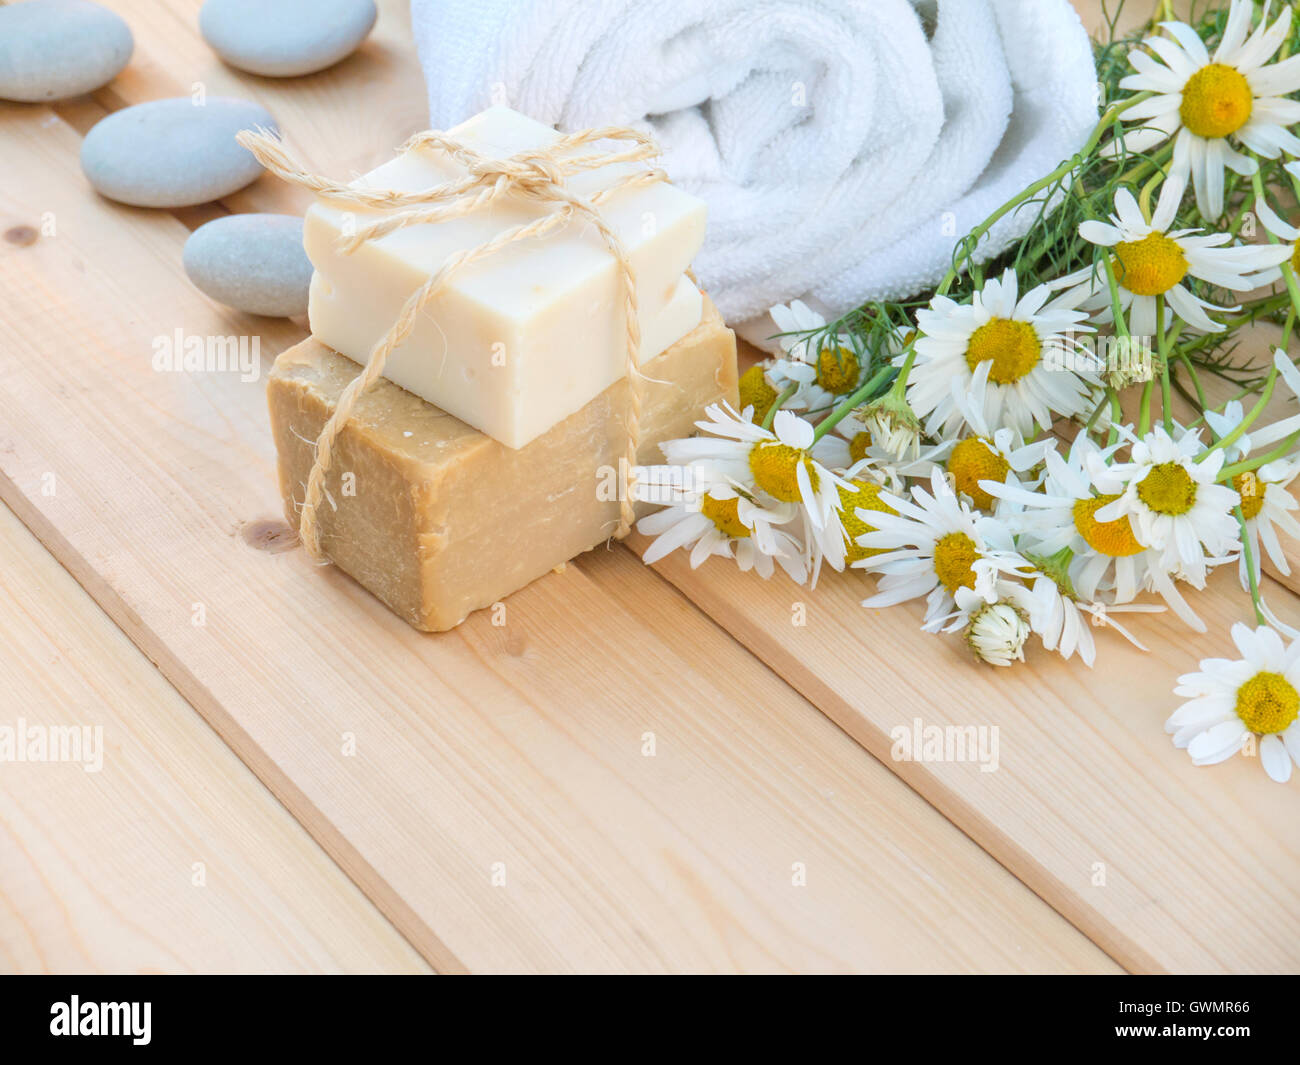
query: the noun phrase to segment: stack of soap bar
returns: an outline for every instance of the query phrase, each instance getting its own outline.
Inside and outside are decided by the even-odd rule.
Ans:
[[[386,378],[511,448],[522,448],[589,403],[625,375],[627,347],[622,288],[615,260],[594,228],[579,219],[544,238],[516,242],[458,270],[425,310],[411,336],[388,357]],[[481,245],[508,228],[537,219],[545,207],[511,192],[485,209],[433,225],[412,225],[368,242],[350,255],[339,251],[338,240],[386,213],[324,199],[306,214],[303,244],[315,268],[308,314],[313,337],[361,364],[396,319],[405,300],[452,254]],[[598,205],[601,216],[624,244],[637,280],[643,364],[698,326],[701,319],[701,294],[684,274],[701,245],[705,228],[705,203],[667,183],[658,182],[617,191]],[[555,143],[559,133],[505,107],[495,106],[448,132],[489,159]],[[465,170],[442,150],[415,148],[354,181],[354,186],[413,191],[434,187],[464,176]],[[568,176],[564,187],[588,199],[646,163],[619,163]],[[591,156],[599,147],[589,144],[570,153]]]
[[[609,537],[617,525],[620,509],[609,490],[617,486],[600,468],[616,468],[624,450],[628,383],[624,376],[522,448],[512,449],[386,380],[365,393],[336,444],[318,520],[324,553],[415,628],[443,631]],[[658,442],[690,434],[708,403],[737,401],[735,339],[707,299],[700,324],[644,365],[641,464],[662,462]],[[286,516],[296,528],[318,434],[344,389],[360,368],[313,337],[279,355],[269,378],[268,393]]]

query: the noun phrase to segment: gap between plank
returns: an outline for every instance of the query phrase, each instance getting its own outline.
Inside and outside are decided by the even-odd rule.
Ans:
[[[1024,869],[1037,867],[1028,856],[1020,869],[989,848],[985,841],[972,832],[962,820],[936,801],[931,793],[940,790],[918,762],[914,771],[930,781],[931,787],[922,787],[908,774],[899,771],[897,763],[880,757],[863,739],[824,707],[830,698],[826,692],[810,691],[782,675],[755,650],[743,641],[716,616],[653,565],[645,566],[636,547],[626,541],[620,541],[619,546],[627,552],[636,564],[648,569],[681,600],[719,629],[735,644],[763,666],[775,683],[792,690],[810,703],[859,748],[866,757],[880,763],[936,812],[970,840],[1068,923],[1093,943],[1129,974],[1135,971],[1118,950],[1113,940],[1088,927],[1065,912],[1025,877]],[[581,570],[589,565],[588,552],[574,560]],[[963,812],[974,820],[982,820],[966,806]],[[1148,972],[1155,966],[1154,959],[1146,958],[1145,968]],[[1130,959],[1138,952],[1130,944],[1127,954]],[[996,832],[996,826],[989,825],[990,830]]]
[[[152,634],[132,608],[56,528],[26,498],[23,492],[8,477],[0,477],[0,499],[54,558],[184,700],[204,724],[242,761],[259,783],[370,901],[387,922],[440,974],[467,974],[469,970],[340,833],[320,830],[330,823],[275,762],[258,759],[256,764],[246,756],[246,749],[257,749],[242,729],[161,641],[151,640]],[[197,707],[200,701],[208,708],[207,714]]]

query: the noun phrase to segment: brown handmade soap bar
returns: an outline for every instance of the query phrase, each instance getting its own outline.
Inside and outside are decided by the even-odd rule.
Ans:
[[[412,625],[426,631],[443,631],[608,538],[618,525],[618,507],[597,470],[617,467],[625,445],[626,379],[621,379],[573,414],[519,450],[507,447],[385,379],[365,393],[337,442],[318,519],[324,554]],[[736,339],[707,300],[701,325],[644,365],[641,464],[662,462],[658,442],[691,434],[708,403],[737,401]],[[287,518],[296,527],[318,434],[345,386],[359,371],[358,365],[311,338],[280,354],[269,377],[268,396]]]

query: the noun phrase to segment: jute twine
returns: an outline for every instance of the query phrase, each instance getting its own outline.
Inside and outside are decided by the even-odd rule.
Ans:
[[[626,330],[626,373],[630,392],[626,412],[626,480],[619,495],[620,515],[614,537],[626,537],[634,521],[633,486],[641,429],[640,334],[636,279],[623,244],[602,218],[598,207],[620,190],[666,180],[666,174],[658,168],[633,171],[585,200],[564,186],[566,177],[616,163],[643,161],[660,154],[656,143],[643,133],[624,127],[606,127],[569,133],[546,147],[527,150],[505,159],[491,159],[437,130],[414,135],[399,150],[399,154],[421,148],[440,149],[466,170],[465,176],[424,190],[408,192],[348,186],[307,171],[270,132],[245,130],[236,137],[268,170],[333,202],[393,211],[340,240],[341,251],[351,254],[367,242],[409,225],[436,224],[482,208],[511,193],[538,202],[544,212],[532,222],[504,229],[482,245],[453,254],[405,302],[395,322],[370,353],[362,372],[347,385],[316,440],[314,460],[300,512],[299,536],[310,557],[323,563],[317,514],[337,439],[363,394],[378,380],[392,351],[409,336],[422,309],[441,291],[455,271],[518,241],[546,236],[578,216],[591,225],[615,258],[622,287]],[[618,151],[565,156],[574,149],[603,139],[630,143]]]

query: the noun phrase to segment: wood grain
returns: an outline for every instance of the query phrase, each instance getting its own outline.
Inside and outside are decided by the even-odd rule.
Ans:
[[[1300,830],[1294,816],[1294,788],[1271,783],[1255,759],[1240,758],[1213,768],[1196,768],[1162,731],[1163,721],[1178,703],[1171,691],[1176,677],[1204,657],[1226,653],[1230,622],[1245,619],[1235,573],[1221,572],[1195,604],[1211,631],[1197,637],[1168,614],[1135,621],[1133,627],[1152,651],[1144,654],[1111,634],[1099,633],[1099,666],[1093,672],[1039,652],[1018,672],[996,671],[971,660],[960,640],[938,638],[919,632],[921,611],[910,606],[867,612],[858,604],[872,590],[872,579],[861,573],[831,574],[812,592],[781,577],[763,583],[716,559],[693,571],[679,554],[655,566],[689,597],[1125,966],[1135,971],[1293,971],[1300,962]],[[927,725],[997,728],[1001,760],[996,772],[981,772],[978,764],[893,761],[891,731],[919,719]],[[1293,625],[1300,615],[1290,595],[1273,604]],[[806,625],[792,624],[797,603],[806,609]]]
[[[7,762],[0,766],[0,970],[12,972],[422,972],[429,967],[7,508],[0,507],[0,649],[0,728],[93,730],[79,762]]]
[[[77,133],[47,111],[0,109],[9,172],[0,206],[6,219],[55,218],[58,233],[0,257],[0,494],[423,954],[441,970],[577,970],[1112,969],[1111,962],[755,661],[681,600],[672,622],[651,627],[575,566],[510,598],[503,627],[484,614],[440,638],[415,634],[340,573],[312,568],[300,550],[283,550],[262,386],[228,374],[161,374],[150,367],[155,336],[259,332],[266,355],[301,336],[297,327],[216,310],[186,283],[177,264],[186,229],[169,215],[121,208],[88,195],[76,164]],[[644,599],[666,593],[658,577],[632,565],[628,592]],[[808,863],[808,888],[791,883],[796,862]],[[712,639],[719,657],[702,662],[697,649]],[[658,738],[656,757],[641,754],[647,732]],[[42,495],[43,474],[54,473],[60,490]]]

